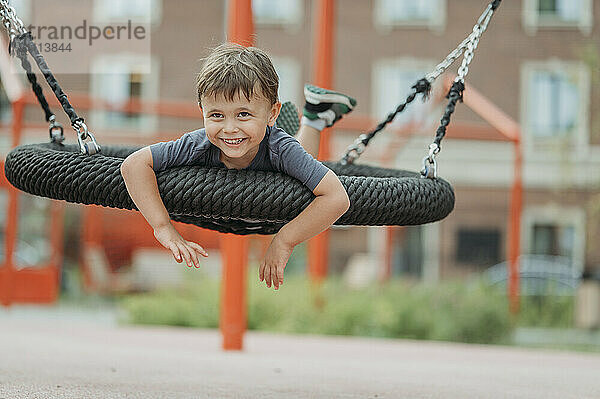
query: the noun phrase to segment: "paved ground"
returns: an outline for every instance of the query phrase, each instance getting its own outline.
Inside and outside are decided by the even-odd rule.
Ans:
[[[224,352],[220,350],[220,337],[217,331],[176,328],[119,327],[109,323],[74,322],[59,318],[52,319],[0,317],[0,398],[331,398],[600,398],[600,355],[594,354],[415,341],[336,337],[286,336],[252,332],[247,334],[244,352]]]

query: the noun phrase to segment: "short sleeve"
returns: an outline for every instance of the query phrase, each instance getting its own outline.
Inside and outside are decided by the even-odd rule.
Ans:
[[[199,130],[184,134],[183,136],[176,140],[165,142],[161,142],[150,145],[150,149],[152,154],[153,164],[153,170],[156,172],[172,167],[189,165],[197,160],[198,156],[202,151],[205,146],[206,136],[203,130]]]
[[[300,143],[295,139],[291,137],[283,142],[279,148],[279,165],[281,171],[299,180],[312,191],[313,191],[323,178],[329,169],[320,162],[307,153]]]

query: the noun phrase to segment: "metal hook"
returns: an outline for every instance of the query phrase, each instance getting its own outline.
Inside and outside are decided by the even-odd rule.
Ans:
[[[51,141],[51,142],[58,143],[62,143],[64,140],[64,130],[62,124],[56,121],[56,116],[52,115],[49,120],[50,121],[49,130],[49,134]]]
[[[98,145],[94,136],[88,129],[86,124],[82,121],[78,121],[74,127],[78,134],[78,140],[80,151],[83,155],[93,155],[97,153],[101,152],[101,147]],[[85,143],[84,140],[90,138],[90,142]]]

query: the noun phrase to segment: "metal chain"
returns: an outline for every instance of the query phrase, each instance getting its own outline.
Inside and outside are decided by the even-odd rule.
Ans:
[[[491,9],[491,5],[489,5],[485,13],[480,17],[480,21],[474,26],[472,34],[471,33],[472,39],[467,44],[467,48],[464,54],[462,63],[458,70],[458,75],[455,79],[455,81],[460,81],[464,83],[464,79],[467,74],[469,69],[468,67],[472,60],[480,39],[484,31],[486,30],[492,15],[494,11]]]
[[[435,157],[441,150],[441,141],[445,135],[446,128],[450,121],[450,117],[454,111],[455,107],[457,101],[462,101],[462,95],[464,88],[464,81],[469,69],[469,65],[474,57],[474,53],[477,48],[480,38],[487,28],[493,14],[499,5],[500,0],[495,0],[487,6],[486,10],[482,14],[473,28],[472,32],[467,39],[471,39],[466,43],[466,50],[463,55],[463,59],[456,78],[449,94],[450,100],[443,117],[441,124],[436,133],[436,137],[433,143],[429,145],[428,153],[423,159],[423,167],[420,171],[423,178],[437,178],[437,164]]]
[[[490,4],[480,16],[471,33],[452,51],[447,55],[445,59],[436,66],[433,71],[429,73],[424,77],[430,85],[443,73],[467,50],[464,57],[468,57],[468,61],[465,65],[463,60],[464,69],[462,65],[459,74],[464,82],[464,77],[468,71],[468,65],[473,57],[473,53],[476,48],[482,34],[486,30],[494,10],[497,6]],[[398,113],[402,112],[405,108],[414,98],[417,93],[422,93],[423,96],[427,96],[429,90],[425,91],[415,91],[409,94],[407,101],[396,108],[394,112],[390,113],[384,122],[380,123],[377,128],[367,134],[361,134],[346,150],[340,161],[344,164],[352,163],[358,159],[365,150],[371,138],[393,120]],[[419,80],[415,85],[419,85]],[[432,164],[434,160],[431,158]]]
[[[17,16],[14,8],[9,4],[8,0],[0,0],[0,16],[10,38],[11,45],[17,36],[24,38],[25,42],[22,46],[26,46],[26,52],[30,53],[53,90],[58,100],[71,120],[72,125],[78,136],[78,141],[81,153],[85,155],[93,155],[100,152],[101,148],[96,141],[95,137],[88,129],[82,118],[78,117],[58,83],[33,42],[31,36],[27,31],[21,19]],[[63,132],[62,126],[57,121],[53,114],[48,117],[50,124],[49,130],[52,141],[62,141]]]
[[[447,68],[451,66],[457,58],[461,56],[468,43],[470,43],[473,37],[473,32],[468,37],[463,40],[444,60],[436,66],[432,72],[428,73],[425,77],[430,83],[433,83],[441,74],[445,72]]]
[[[0,0],[0,16],[2,17],[3,23],[8,33],[11,37],[11,39],[18,34],[22,34],[26,32],[26,29],[22,21],[16,14],[15,8],[11,6],[8,0]]]
[[[9,36],[10,43],[17,36],[17,32],[16,31],[13,27],[4,10],[0,8],[0,15],[2,19],[2,23],[4,26]]]
[[[440,63],[435,67],[433,71],[426,75],[426,79],[431,83],[434,81],[454,63],[457,58],[461,56],[463,52],[474,39],[477,34],[480,37],[487,28],[488,25],[494,10],[491,3],[480,16],[471,33]]]
[[[368,133],[362,134],[356,139],[354,143],[347,148],[345,153],[340,162],[345,165],[354,163],[359,158],[366,148],[370,141],[376,134],[384,129],[386,125],[392,122],[396,115],[404,110],[406,106],[414,100],[418,94],[422,94],[423,96],[427,96],[431,88],[431,84],[424,78],[421,78],[416,84],[412,86],[412,92],[407,97],[404,103],[399,104],[395,110],[387,116],[385,120],[379,123],[375,129]]]

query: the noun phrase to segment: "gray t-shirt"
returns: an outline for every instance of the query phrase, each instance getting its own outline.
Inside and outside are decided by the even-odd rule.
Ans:
[[[267,126],[265,137],[261,142],[257,154],[249,166],[244,169],[282,172],[297,179],[313,191],[325,175],[329,169],[306,152],[297,140],[278,127]],[[211,167],[226,167],[220,160],[220,150],[207,139],[205,129],[200,129],[185,134],[177,140],[157,143],[150,146],[153,160],[153,168],[156,172],[172,167],[191,165],[197,165]]]

